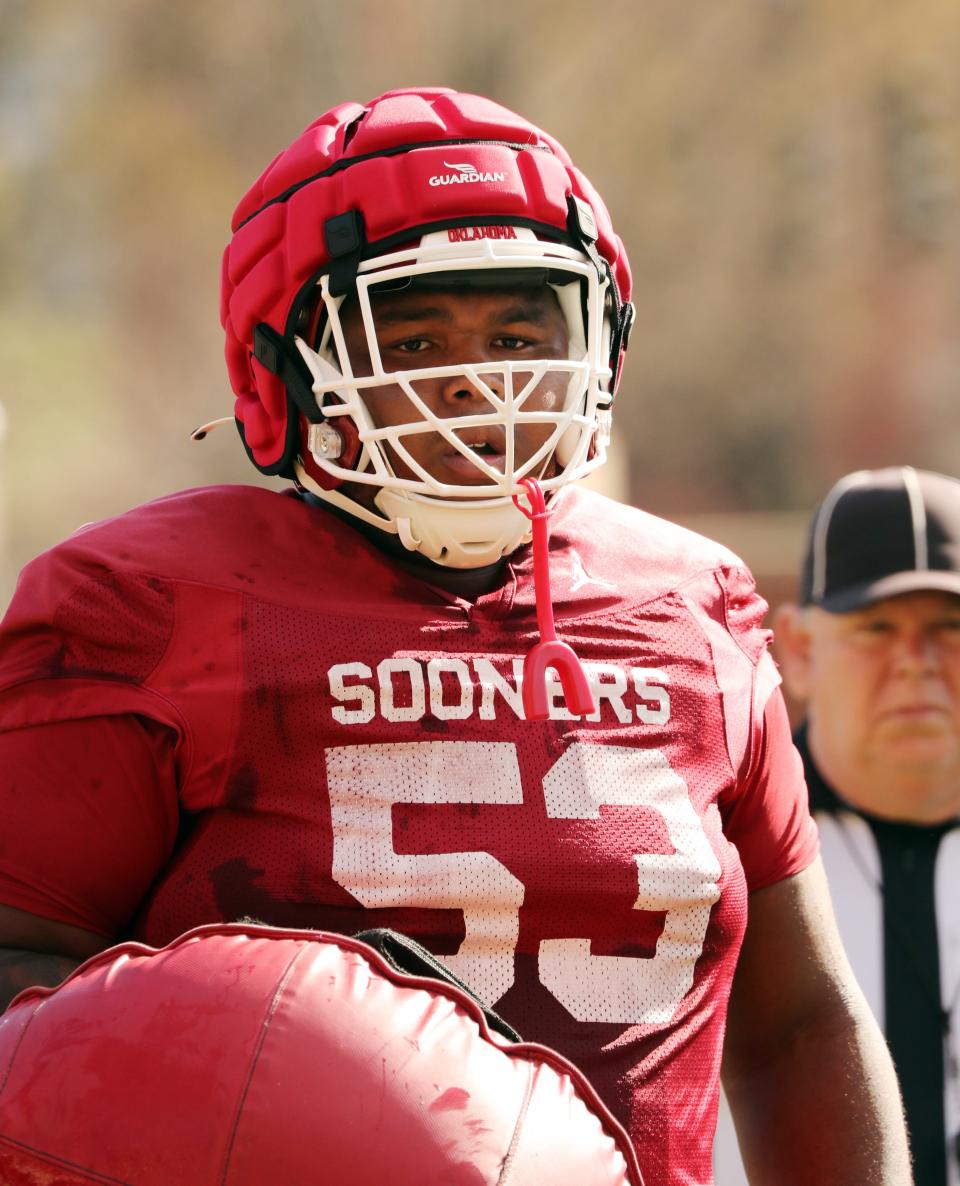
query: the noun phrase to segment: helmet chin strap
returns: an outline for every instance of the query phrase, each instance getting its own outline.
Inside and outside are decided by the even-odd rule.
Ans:
[[[459,569],[481,568],[497,562],[531,539],[531,526],[509,498],[466,500],[441,499],[390,488],[380,488],[370,508],[336,488],[324,489],[298,463],[295,470],[298,483],[322,501],[329,503],[366,524],[398,538],[404,547],[441,566]]]
[[[467,500],[441,499],[386,487],[378,492],[374,502],[384,516],[395,524],[398,537],[408,550],[417,552],[437,564],[458,569],[480,568],[497,562],[531,539],[530,525],[511,500],[506,498]]]

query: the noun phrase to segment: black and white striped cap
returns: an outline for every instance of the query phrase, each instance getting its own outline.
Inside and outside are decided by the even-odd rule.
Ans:
[[[851,473],[838,481],[820,504],[812,521],[801,582],[801,602],[841,614],[887,597],[920,590],[940,590],[960,595],[960,479],[904,466]]]

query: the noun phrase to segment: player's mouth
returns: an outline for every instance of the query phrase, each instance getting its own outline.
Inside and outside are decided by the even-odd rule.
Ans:
[[[463,483],[478,484],[490,480],[474,459],[475,458],[501,473],[505,472],[506,457],[505,452],[505,435],[502,430],[498,433],[490,432],[475,435],[464,433],[459,435],[460,442],[469,449],[471,456],[464,454],[451,445],[446,448],[441,463]]]

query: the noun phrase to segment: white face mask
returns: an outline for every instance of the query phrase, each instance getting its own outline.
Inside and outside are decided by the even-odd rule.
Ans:
[[[610,418],[609,326],[604,314],[606,286],[585,256],[571,248],[538,240],[531,230],[499,227],[511,237],[451,241],[452,232],[431,233],[417,246],[369,261],[361,267],[350,328],[341,319],[342,298],[330,297],[325,276],[320,287],[326,322],[317,351],[298,337],[297,345],[312,375],[314,396],[326,419],[310,429],[307,445],[316,467],[335,481],[327,490],[298,462],[297,477],[306,488],[366,522],[398,535],[404,546],[446,566],[469,569],[495,562],[528,539],[528,523],[512,503],[522,477],[537,477],[547,494],[593,470],[605,460]],[[377,292],[444,292],[436,303],[456,304],[475,284],[478,302],[485,293],[543,293],[547,282],[556,323],[563,326],[563,346],[537,355],[537,338],[517,356],[455,360],[425,352],[428,365],[417,365],[419,349],[405,355],[389,346],[389,333],[377,325]],[[348,417],[360,450],[355,469],[340,462],[343,417]],[[460,396],[461,413],[427,395],[446,384]],[[358,501],[354,491],[366,485],[378,492]],[[509,326],[503,336],[514,341]]]

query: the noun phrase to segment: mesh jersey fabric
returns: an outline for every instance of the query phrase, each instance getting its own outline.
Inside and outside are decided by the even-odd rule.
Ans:
[[[426,944],[527,1038],[554,1046],[583,1069],[633,1138],[648,1183],[707,1183],[726,1001],[745,922],[747,893],[804,869],[816,853],[816,835],[761,622],[765,607],[736,557],[699,536],[575,488],[559,495],[551,521],[551,573],[558,632],[584,660],[601,696],[597,719],[572,720],[557,689],[550,721],[524,722],[518,689],[523,656],[537,638],[530,552],[514,555],[498,588],[468,603],[407,575],[349,525],[290,496],[239,487],[185,492],[79,533],[26,569],[3,627],[0,726],[18,745],[15,777],[0,775],[0,806],[34,822],[0,843],[0,902],[76,923],[84,910],[76,885],[110,885],[115,856],[86,835],[75,859],[76,812],[40,885],[36,848],[58,825],[40,821],[43,786],[22,794],[31,744],[47,746],[66,721],[115,734],[118,720],[133,718],[151,747],[166,849],[159,852],[147,811],[129,823],[130,846],[153,847],[140,875],[155,883],[142,904],[130,868],[116,886],[128,897],[103,914],[104,889],[93,893],[85,926],[111,934],[136,912],[131,932],[162,944],[193,925],[249,915],[274,924],[348,932],[371,926],[391,926]],[[101,772],[95,811],[129,815],[124,788]]]
[[[627,1136],[603,1108],[583,1076],[551,1050],[492,1037],[476,1004],[454,986],[393,970],[374,950],[346,937],[244,926],[217,926],[192,931],[160,951],[128,943],[91,959],[56,989],[28,989],[0,1019],[0,1180],[10,1186],[85,1186],[107,1182],[132,1186],[258,1186],[268,1182],[307,1186],[326,1181],[354,1186],[578,1186],[642,1186]]]

